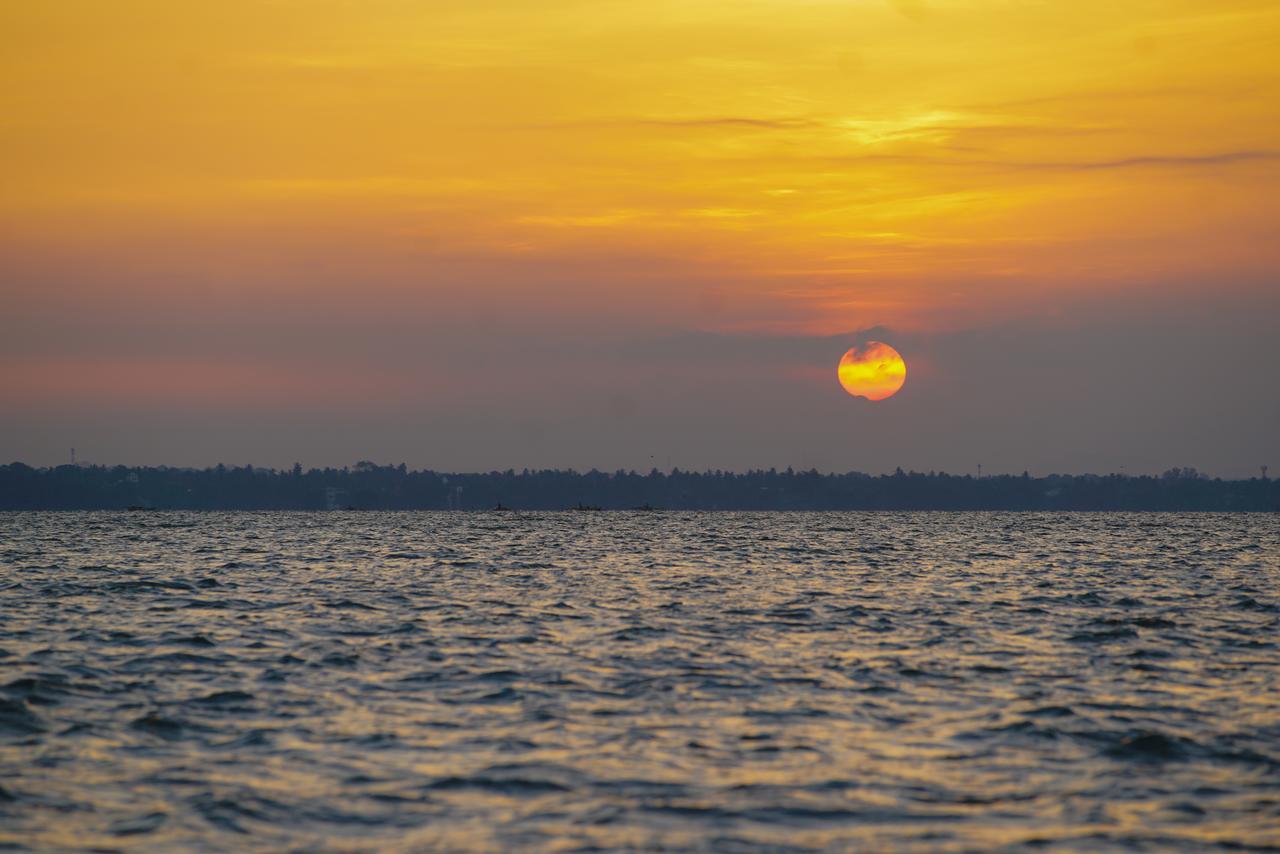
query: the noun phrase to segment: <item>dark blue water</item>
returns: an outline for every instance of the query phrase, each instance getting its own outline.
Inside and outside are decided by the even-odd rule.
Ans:
[[[1280,522],[1271,515],[979,514],[47,514],[0,514],[0,845],[32,849],[373,850],[992,850],[1234,850],[1280,846]]]

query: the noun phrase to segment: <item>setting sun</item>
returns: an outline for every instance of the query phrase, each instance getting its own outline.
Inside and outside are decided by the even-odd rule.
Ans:
[[[871,341],[848,350],[841,359],[838,368],[838,377],[841,385],[851,395],[874,401],[883,400],[896,394],[904,384],[906,373],[906,365],[900,354],[892,346],[876,341]]]

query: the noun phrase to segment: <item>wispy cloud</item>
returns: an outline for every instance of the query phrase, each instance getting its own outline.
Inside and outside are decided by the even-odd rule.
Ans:
[[[906,142],[931,141],[942,145],[947,140],[969,136],[1006,138],[1015,137],[1073,137],[1114,133],[1124,130],[1111,125],[1071,123],[1037,119],[1023,120],[1000,113],[982,113],[942,108],[934,108],[891,116],[849,115],[813,115],[767,116],[735,115],[676,117],[648,116],[616,116],[553,121],[516,125],[515,129],[548,131],[594,129],[700,131],[739,130],[811,132],[815,140],[854,141],[863,145],[883,145]]]
[[[1014,171],[1040,171],[1059,172],[1115,170],[1141,168],[1192,168],[1225,166],[1249,162],[1280,161],[1280,150],[1260,149],[1222,152],[1194,155],[1139,155],[1111,159],[1070,161],[1029,161],[958,157],[951,158],[923,155],[872,154],[817,158],[831,163],[876,163],[966,168],[984,168]]]
[[[707,117],[672,118],[652,117],[616,117],[555,122],[526,126],[539,129],[614,128],[634,128],[638,127],[704,129],[735,128],[769,130],[788,130],[821,127],[823,123],[811,118],[794,117],[767,118],[744,116],[711,116]]]
[[[1201,155],[1152,155],[1094,161],[1070,162],[1012,163],[1006,165],[1015,168],[1073,171],[1120,169],[1142,167],[1190,167],[1224,165],[1253,161],[1268,161],[1280,159],[1280,151],[1258,150],[1245,150]]]
[[[693,360],[719,363],[776,364],[783,363],[820,364],[833,363],[848,346],[872,340],[894,338],[894,332],[882,325],[832,334],[813,334],[778,332],[738,331],[731,332],[684,330],[662,335],[642,336],[610,344],[610,353],[614,359],[687,362]]]

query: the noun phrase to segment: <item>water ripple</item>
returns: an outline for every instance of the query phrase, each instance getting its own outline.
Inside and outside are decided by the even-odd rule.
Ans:
[[[578,514],[0,513],[0,847],[60,849],[372,850],[653,849],[676,850],[1277,850],[1280,835],[1280,520],[1262,515],[1030,514]]]

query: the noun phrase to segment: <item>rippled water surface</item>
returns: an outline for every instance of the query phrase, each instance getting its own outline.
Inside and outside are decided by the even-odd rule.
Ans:
[[[317,850],[686,849],[1051,850],[1266,848],[1280,843],[1280,520],[1270,515],[561,513],[555,514],[47,514],[0,514],[0,847]]]

